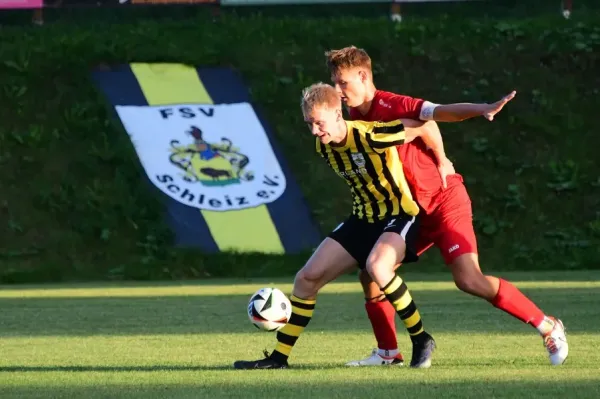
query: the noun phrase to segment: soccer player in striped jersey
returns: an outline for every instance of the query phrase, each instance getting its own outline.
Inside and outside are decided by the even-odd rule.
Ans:
[[[251,361],[238,361],[234,363],[234,368],[245,369],[286,368],[292,348],[312,317],[318,292],[327,283],[357,267],[364,268],[383,293],[409,333],[413,346],[411,366],[417,368],[429,368],[435,343],[433,339],[425,330],[418,310],[405,283],[393,270],[399,262],[413,262],[418,260],[413,248],[417,227],[418,205],[413,199],[404,176],[398,152],[396,147],[426,133],[427,125],[417,121],[393,121],[388,123],[351,121],[345,121],[342,116],[341,100],[335,89],[327,84],[319,83],[304,89],[301,105],[304,117],[311,132],[315,137],[316,150],[330,167],[348,184],[353,200],[351,215],[331,232],[296,276],[291,299],[292,315],[288,323],[277,334],[277,343],[273,352],[262,359]]]
[[[540,333],[553,365],[563,364],[568,355],[568,345],[563,324],[559,319],[546,315],[516,287],[506,280],[482,273],[479,263],[476,238],[473,226],[471,202],[461,175],[455,173],[452,163],[446,159],[442,144],[437,151],[430,151],[422,140],[418,138],[411,143],[398,147],[406,178],[421,209],[421,222],[417,244],[418,255],[422,253],[433,245],[437,246],[452,274],[456,285],[460,290],[488,301],[493,306],[530,325]],[[351,119],[374,121],[388,121],[404,118],[427,121],[452,122],[482,116],[491,121],[504,105],[514,97],[514,92],[492,104],[474,104],[468,103],[441,105],[402,95],[377,90],[373,82],[371,59],[364,50],[351,46],[343,49],[326,52],[327,65],[336,88],[349,110]],[[402,357],[398,352],[393,309],[367,273],[361,273],[360,278],[366,298],[366,310],[374,331],[378,346],[368,358],[347,363],[351,366],[380,365],[384,363],[401,363]],[[440,170],[442,177],[448,176],[447,183],[440,178]]]

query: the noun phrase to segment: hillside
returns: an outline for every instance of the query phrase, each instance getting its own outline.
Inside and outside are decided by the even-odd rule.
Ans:
[[[472,196],[483,266],[488,270],[600,268],[600,182],[596,138],[600,125],[596,116],[600,83],[600,18],[590,16],[578,22],[563,20],[559,15],[511,21],[484,21],[448,19],[416,20],[396,27],[382,20],[348,18],[328,20],[225,15],[216,21],[197,12],[178,19],[129,18],[118,24],[91,16],[74,21],[64,18],[39,29],[15,26],[3,27],[0,51],[0,165],[4,172],[0,176],[0,282],[106,279],[138,279],[291,274],[301,266],[305,256],[289,257],[226,254],[210,257],[192,250],[172,250],[156,194],[148,184],[128,138],[89,79],[89,71],[93,66],[141,61],[182,62],[197,65],[231,66],[241,71],[252,92],[255,103],[266,115],[324,233],[337,224],[349,208],[345,184],[334,176],[311,149],[311,139],[302,122],[299,107],[300,89],[318,80],[328,81],[322,54],[327,49],[353,44],[368,49],[375,63],[378,87],[440,102],[491,101],[516,88],[518,96],[492,124],[484,120],[442,125],[448,153],[465,180]],[[415,269],[443,269],[434,250]]]

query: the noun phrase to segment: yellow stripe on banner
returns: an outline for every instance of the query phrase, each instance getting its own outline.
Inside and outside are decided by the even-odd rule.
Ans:
[[[270,253],[284,253],[285,251],[276,228],[266,205],[262,205],[257,207],[240,210],[220,212],[216,211],[200,210],[214,240],[221,251],[229,250],[240,251],[254,251]],[[212,99],[201,81],[195,68],[180,64],[155,64],[133,63],[130,66],[140,86],[149,105],[180,104],[184,103],[213,104]]]

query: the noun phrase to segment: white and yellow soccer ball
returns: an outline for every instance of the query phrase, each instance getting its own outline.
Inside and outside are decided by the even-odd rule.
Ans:
[[[248,315],[250,320],[254,326],[261,330],[268,331],[277,331],[283,327],[290,319],[292,311],[291,303],[287,296],[279,289],[266,287],[259,290],[252,295],[248,305]]]

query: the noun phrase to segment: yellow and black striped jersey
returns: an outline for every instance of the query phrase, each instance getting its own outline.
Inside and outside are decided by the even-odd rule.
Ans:
[[[404,213],[415,217],[419,212],[419,208],[412,196],[405,177],[402,164],[396,146],[403,144],[405,139],[404,127],[400,120],[389,122],[346,121],[348,131],[348,135],[344,144],[340,146],[333,146],[321,143],[317,137],[316,142],[316,150],[336,173],[346,181],[350,188],[353,198],[353,214],[360,219],[366,219],[371,222]]]

